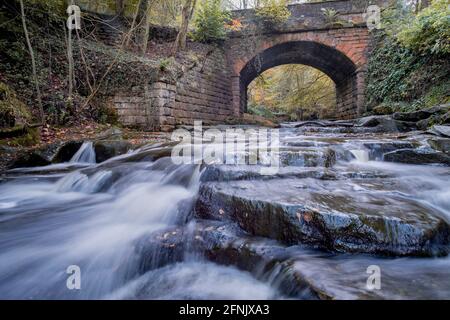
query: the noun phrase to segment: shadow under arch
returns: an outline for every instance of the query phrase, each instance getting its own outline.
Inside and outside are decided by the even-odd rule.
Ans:
[[[291,64],[303,64],[318,69],[330,77],[334,82],[336,86],[337,112],[341,110],[346,111],[354,109],[356,115],[357,111],[356,82],[356,73],[357,67],[346,55],[334,48],[317,42],[309,41],[297,41],[293,42],[288,42],[276,45],[263,51],[259,54],[250,59],[240,72],[240,104],[241,112],[247,111],[247,92],[249,84],[258,76],[265,71],[271,68],[282,65]]]

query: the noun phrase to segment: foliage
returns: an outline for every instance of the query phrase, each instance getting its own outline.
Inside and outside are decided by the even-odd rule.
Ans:
[[[414,17],[402,23],[400,32],[396,35],[401,44],[410,49],[415,50],[423,54],[432,54],[441,55],[450,54],[450,7],[448,4],[448,0],[434,0],[431,5],[420,12]]]
[[[441,0],[436,0],[427,8],[416,14],[407,7],[397,5],[383,12],[382,20],[384,29],[374,32],[374,48],[370,55],[368,66],[368,72],[366,96],[369,109],[382,103],[386,103],[392,106],[395,111],[410,111],[443,103],[450,102],[450,62],[447,58],[449,45],[449,23],[448,9]],[[441,14],[447,12],[446,18]]]
[[[193,35],[194,40],[202,42],[211,42],[223,40],[226,38],[227,29],[226,28],[227,23],[231,20],[229,12],[224,11],[221,4],[221,0],[205,0],[201,5],[197,12],[194,22],[195,27],[195,31]]]
[[[268,22],[274,24],[280,24],[285,22],[290,18],[291,14],[287,7],[287,0],[263,0],[260,6],[256,7],[256,16],[263,20],[263,21]]]
[[[231,31],[238,31],[242,30],[243,26],[242,21],[239,19],[232,19],[229,24],[228,23],[225,27]]]
[[[163,72],[167,71],[173,63],[174,63],[173,58],[164,58],[159,61],[159,70]]]
[[[340,18],[340,13],[332,8],[322,8],[321,10],[324,17],[328,26],[342,26],[345,24]]]

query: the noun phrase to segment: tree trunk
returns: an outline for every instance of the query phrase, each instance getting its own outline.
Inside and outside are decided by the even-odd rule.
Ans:
[[[136,23],[138,19],[139,15],[139,12],[142,5],[142,1],[144,0],[139,0],[135,11],[130,29],[130,32],[129,32],[125,41],[125,47],[129,47],[129,43],[134,32],[135,26],[136,28]]]
[[[148,44],[150,32],[150,18],[149,20],[150,15],[150,11],[154,1],[152,0],[147,0],[145,12],[144,23],[144,29],[142,37],[142,56],[143,54],[144,56],[147,51]]]
[[[28,30],[27,29],[25,13],[23,0],[20,0],[21,13],[23,28],[25,36],[26,41],[31,58],[32,66],[33,80],[34,78],[35,88],[37,93],[37,97],[41,124],[43,124],[45,119],[44,118],[44,113],[41,95],[37,74],[35,58],[34,53],[29,36]]]
[[[124,14],[125,5],[124,0],[116,0],[116,15],[120,17],[122,17]]]
[[[189,23],[192,17],[194,10],[196,2],[195,0],[185,0],[185,2],[182,9],[182,21],[179,33],[178,34],[172,50],[172,55],[175,55],[178,51],[182,51],[186,49],[187,34],[188,32]]]

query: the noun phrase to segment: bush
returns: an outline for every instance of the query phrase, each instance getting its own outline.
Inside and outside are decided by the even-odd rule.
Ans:
[[[425,54],[429,53],[439,55],[450,54],[450,9],[448,4],[448,0],[434,0],[431,5],[420,12],[414,17],[403,23],[402,28],[397,35],[397,37],[401,44],[408,48]]]
[[[193,34],[193,38],[195,41],[206,42],[211,42],[223,40],[225,39],[227,34],[226,25],[231,19],[229,13],[223,10],[221,4],[221,0],[205,0],[200,7],[196,16],[194,20],[195,30]]]
[[[270,23],[277,24],[283,23],[287,21],[291,14],[287,7],[287,4],[286,0],[263,0],[261,6],[256,8],[256,15],[263,20]]]

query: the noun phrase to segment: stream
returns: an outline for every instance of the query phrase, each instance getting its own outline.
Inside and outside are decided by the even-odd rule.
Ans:
[[[86,142],[70,162],[43,167],[10,170],[0,181],[0,299],[316,299],[450,299],[449,223],[450,219],[450,167],[436,165],[413,165],[382,161],[385,153],[397,150],[430,148],[420,135],[352,132],[338,125],[296,127],[295,123],[286,123],[280,130],[280,169],[275,176],[262,176],[255,165],[178,165],[171,163],[169,145],[150,145],[97,164],[92,143]],[[381,289],[367,288],[368,266],[378,266],[381,271]],[[81,283],[78,291],[67,288],[68,266],[79,266]]]

